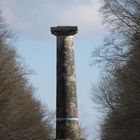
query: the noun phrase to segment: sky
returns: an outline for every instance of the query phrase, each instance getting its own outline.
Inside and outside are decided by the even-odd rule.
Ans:
[[[10,26],[16,33],[17,38],[14,44],[16,48],[18,53],[21,57],[21,60],[26,64],[29,69],[33,70],[33,75],[29,76],[30,81],[36,89],[36,95],[41,101],[43,103],[47,104],[51,110],[56,110],[56,100],[56,37],[50,33],[50,27],[57,26],[57,25],[64,26],[66,25],[71,26],[78,26],[78,33],[74,37],[75,56],[76,66],[77,88],[78,101],[79,111],[79,117],[81,126],[85,128],[88,136],[87,140],[99,140],[98,136],[98,132],[99,126],[102,116],[102,114],[95,108],[96,104],[93,103],[90,98],[91,94],[91,89],[92,85],[98,85],[101,77],[101,72],[96,65],[91,66],[92,61],[91,54],[95,49],[101,45],[106,34],[105,28],[101,23],[101,17],[99,13],[99,9],[101,5],[100,0],[60,0],[0,0],[0,9],[2,9],[2,13],[5,18],[7,22]]]

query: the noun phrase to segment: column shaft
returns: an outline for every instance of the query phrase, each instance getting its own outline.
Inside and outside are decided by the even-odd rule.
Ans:
[[[57,139],[74,138],[79,138],[79,132],[78,115],[77,104],[76,85],[75,66],[74,56],[73,37],[72,35],[68,36],[57,36],[57,115],[56,113],[57,120],[56,133]]]
[[[54,34],[57,38],[57,92],[56,115],[56,139],[70,139],[74,140],[79,138],[79,131],[78,114],[77,103],[76,84],[75,67],[74,54],[73,39],[73,35],[77,33],[78,30],[76,26],[58,26],[56,27],[52,27],[51,30],[52,34]]]

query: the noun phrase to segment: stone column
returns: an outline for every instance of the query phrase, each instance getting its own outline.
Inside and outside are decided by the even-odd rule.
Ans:
[[[57,38],[57,95],[56,114],[56,139],[68,139],[68,138],[73,140],[79,138],[79,129],[78,114],[77,103],[76,84],[75,67],[74,54],[73,39],[73,35],[77,33],[77,31],[78,31],[76,26],[58,26],[56,27],[52,27],[51,30],[52,34],[56,36]]]

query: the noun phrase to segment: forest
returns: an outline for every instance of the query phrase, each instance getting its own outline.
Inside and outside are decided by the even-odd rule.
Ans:
[[[93,53],[94,61],[99,62],[96,64],[103,64],[106,71],[106,75],[102,79],[98,87],[93,89],[92,100],[97,102],[106,113],[107,114],[101,126],[101,132],[100,134],[101,140],[138,140],[140,136],[140,112],[139,108],[140,104],[140,48],[140,1],[136,0],[103,0],[103,4],[100,10],[102,15],[104,24],[108,26],[110,34],[105,40],[103,46],[98,49]]]
[[[101,0],[102,4],[100,11],[103,23],[109,33],[102,44],[102,45],[92,52],[92,64],[95,64],[103,69],[105,74],[100,80],[97,86],[92,86],[91,101],[96,104],[101,112],[104,112],[105,116],[101,122],[99,133],[99,140],[139,140],[140,136],[140,60],[140,0]],[[12,43],[15,35],[13,31],[9,27],[4,18],[1,12],[0,15],[0,140],[51,140],[55,139],[55,129],[54,124],[55,113],[49,110],[48,106],[41,103],[41,101],[36,98],[35,93],[36,92],[34,86],[29,81],[29,77],[32,73],[28,67],[22,62],[20,57],[17,53],[16,48]],[[80,131],[83,138],[84,136],[84,132]]]
[[[14,37],[14,33],[12,33],[5,22],[3,17],[0,14],[0,139],[3,140],[27,140],[31,139],[36,140],[52,140],[54,136],[54,132],[53,121],[54,115],[53,113],[49,111],[47,106],[43,106],[40,101],[35,98],[34,93],[35,91],[33,87],[28,81],[28,77],[31,72],[22,64],[20,59],[16,52],[16,50],[9,41],[11,41]]]

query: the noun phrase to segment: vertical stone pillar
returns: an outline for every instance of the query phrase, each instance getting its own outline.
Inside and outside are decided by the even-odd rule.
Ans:
[[[79,138],[79,129],[78,114],[77,103],[76,84],[75,67],[74,54],[73,39],[73,35],[77,33],[77,31],[78,31],[76,26],[58,26],[56,27],[52,27],[51,30],[52,34],[56,36],[57,38],[57,94],[56,113],[56,139],[68,139],[68,138],[73,140]]]

